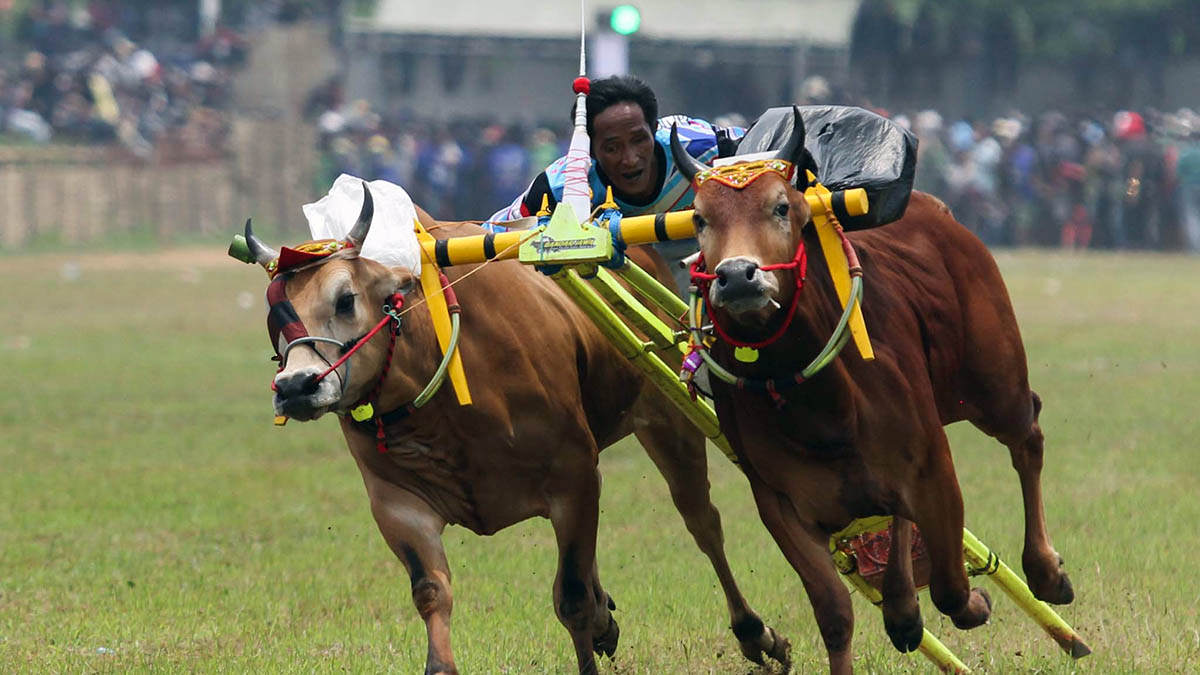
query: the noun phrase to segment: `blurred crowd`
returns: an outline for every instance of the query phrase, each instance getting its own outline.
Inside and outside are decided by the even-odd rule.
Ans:
[[[948,123],[934,110],[894,117],[919,137],[916,188],[941,196],[960,221],[970,226],[988,245],[1019,245],[1200,251],[1200,116],[1188,108],[1173,113],[1124,111],[1088,116],[1068,116],[1052,110],[1033,117],[1017,114],[988,121],[959,120]]]
[[[1031,117],[1019,114],[987,121],[956,120],[949,123],[935,110],[893,116],[920,138],[915,188],[937,195],[990,246],[1048,246],[1139,249],[1200,250],[1200,116],[1188,109],[1170,113],[1124,111],[1092,117],[1070,117],[1054,111]],[[405,186],[416,202],[441,219],[480,219],[510,203],[539,171],[564,153],[570,130],[567,125],[505,126],[483,119],[441,120],[380,116],[363,101],[323,108],[328,100],[313,100],[313,110],[320,132],[320,165],[315,191],[322,194],[342,171],[370,179],[385,179]]]
[[[568,124],[504,125],[485,118],[463,118],[450,121],[426,119],[408,115],[380,116],[364,100],[316,113],[319,134],[319,166],[315,176],[314,193],[324,194],[339,174],[347,173],[371,180],[384,179],[403,186],[419,206],[443,220],[482,219],[508,204],[525,189],[534,176],[565,152],[570,133]]]
[[[137,157],[159,156],[197,158],[221,154],[228,134],[228,121],[223,111],[229,101],[231,71],[245,59],[246,45],[239,35],[222,27],[200,40],[161,39],[153,49],[130,40],[126,27],[141,17],[118,2],[92,2],[82,6],[59,2],[34,3],[17,24],[17,43],[25,48],[0,63],[0,138],[18,142],[48,143],[53,140],[89,143],[116,143]]]

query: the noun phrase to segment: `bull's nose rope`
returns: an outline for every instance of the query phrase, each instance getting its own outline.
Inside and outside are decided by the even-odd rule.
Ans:
[[[717,280],[720,275],[709,273],[705,270],[705,261],[702,252],[690,266],[690,277],[699,290],[704,302],[706,310],[712,319],[712,326],[723,340],[737,347],[756,349],[768,346],[781,338],[791,324],[797,310],[800,295],[805,283],[807,271],[807,255],[803,240],[801,239],[792,260],[786,263],[765,265],[756,269],[764,271],[795,270],[795,289],[784,321],[772,335],[762,341],[750,342],[738,340],[729,335],[712,314],[709,307],[709,291],[712,281]]]
[[[390,367],[396,332],[404,315],[427,302],[427,298],[423,297],[418,301],[399,311],[404,304],[402,295],[397,292],[389,300],[390,304],[384,304],[385,316],[369,331],[361,337],[353,340],[351,345],[341,357],[313,379],[314,384],[320,381],[343,365],[360,347],[371,339],[390,321],[396,321],[396,330],[392,330],[392,338],[382,374],[372,395],[360,400],[353,410],[363,409],[368,401],[374,400]],[[439,272],[441,291],[446,294],[453,321],[453,341],[456,345],[459,327],[458,315],[461,311],[452,288],[490,263],[494,262],[510,250],[519,246],[537,234],[539,230],[532,230],[527,235],[497,253],[453,282],[449,282],[445,275]],[[435,393],[444,376],[448,358],[444,360],[434,377],[413,403],[405,407],[413,409],[422,405]],[[280,365],[275,374],[282,372],[285,366],[284,359],[277,355]],[[276,425],[282,425],[288,418],[276,416]],[[276,381],[272,378],[271,391],[277,391]],[[280,288],[280,292],[286,301],[286,293]],[[451,348],[446,352],[447,356],[455,351]],[[343,393],[348,383],[343,381]],[[360,419],[355,421],[367,421],[370,417]],[[386,449],[381,442],[381,451]],[[280,278],[279,283],[286,283]]]
[[[376,449],[383,454],[387,450],[386,425],[404,418],[427,403],[440,388],[445,379],[447,369],[451,358],[457,348],[460,325],[459,317],[461,310],[454,292],[444,274],[439,271],[439,275],[452,319],[452,331],[450,344],[431,379],[413,401],[386,414],[378,414],[375,409],[391,366],[395,348],[397,332],[391,331],[388,348],[383,367],[370,392],[351,407],[349,416],[357,422],[373,424],[375,428]],[[399,323],[398,314],[394,311],[387,318],[395,317]]]
[[[445,379],[451,356],[455,353],[459,336],[461,307],[458,303],[453,287],[500,257],[509,250],[520,245],[539,232],[534,230],[519,240],[452,282],[439,270],[441,291],[445,295],[452,320],[452,331],[451,342],[431,380],[412,402],[389,413],[377,414],[374,409],[390,368],[397,334],[393,331],[382,371],[370,394],[358,402],[352,409],[351,416],[358,422],[374,422],[377,451],[384,454],[387,450],[386,426],[392,421],[403,419],[427,403],[440,388]],[[398,311],[403,299],[396,294],[398,301],[391,313],[352,349],[356,349],[376,333],[386,321],[394,317],[398,325],[403,315],[427,302],[429,298],[423,297],[402,311]],[[370,417],[359,418],[353,411],[369,411]],[[347,353],[339,360],[339,364],[351,354]]]
[[[315,378],[314,382],[319,382],[342,365],[360,348],[378,333],[388,323],[394,321],[396,325],[392,331],[392,344],[394,345],[395,337],[400,325],[400,319],[396,312],[403,304],[403,296],[398,292],[392,295],[388,304],[384,305],[384,317],[369,331],[362,337],[354,341],[354,345],[347,349],[343,355]],[[391,349],[389,347],[389,363]]]
[[[852,311],[862,299],[863,272],[854,248],[842,229],[837,227],[844,251],[850,264],[851,288],[848,300],[837,325],[823,349],[804,369],[787,376],[764,378],[749,378],[736,376],[718,363],[709,352],[702,314],[708,310],[707,285],[717,276],[704,272],[696,273],[703,262],[702,254],[692,266],[693,278],[697,283],[692,287],[688,314],[690,351],[685,357],[683,370],[680,375],[694,393],[693,376],[702,360],[716,377],[740,390],[751,390],[766,393],[778,407],[786,402],[779,390],[803,383],[832,362],[850,339],[849,322]],[[736,346],[743,346],[728,337],[714,318],[711,325],[722,338]],[[788,318],[784,324],[785,329],[792,319],[800,289],[794,295]],[[772,342],[782,335],[782,329],[767,342]],[[789,264],[764,266],[779,269]],[[699,282],[706,282],[703,291]]]

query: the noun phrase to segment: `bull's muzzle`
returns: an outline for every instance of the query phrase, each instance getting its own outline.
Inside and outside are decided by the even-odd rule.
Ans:
[[[335,375],[318,381],[318,376],[321,371],[320,367],[307,367],[279,373],[274,380],[274,407],[277,414],[303,421],[314,419],[330,409],[340,398],[339,378]]]
[[[723,260],[712,272],[717,276],[710,289],[710,302],[716,307],[721,307],[733,314],[761,310],[769,304],[778,287],[772,276],[762,271],[757,261],[744,257],[735,257]]]

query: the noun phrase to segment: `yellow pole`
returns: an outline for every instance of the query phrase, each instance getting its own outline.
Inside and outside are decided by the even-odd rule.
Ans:
[[[694,424],[720,449],[733,464],[738,465],[736,455],[720,430],[720,426],[713,408],[702,400],[692,400],[686,386],[679,381],[677,374],[650,350],[653,345],[641,340],[604,301],[598,292],[584,281],[575,270],[568,267],[551,276],[588,316],[609,341],[645,375]]]
[[[489,259],[488,253],[493,251],[497,260],[517,259],[521,240],[530,234],[530,230],[513,230],[500,233],[451,238],[443,240],[420,242],[425,254],[441,266],[481,263]],[[695,237],[691,209],[668,213],[624,218],[620,224],[622,240],[629,246]],[[866,192],[860,187],[837,193],[843,197],[847,213],[851,215],[861,215],[867,212],[868,206]],[[818,196],[806,195],[812,213],[825,213]]]
[[[695,237],[692,209],[663,214],[623,217],[620,226],[622,240],[628,245],[633,246],[669,240],[682,239]],[[853,216],[865,214],[869,207],[866,192],[861,188],[854,188],[840,193],[844,200],[847,213]],[[814,194],[805,194],[812,214],[826,212],[820,197]]]
[[[489,259],[487,253],[490,249],[495,251],[495,256],[497,260],[517,259],[519,251],[519,245],[523,237],[530,235],[530,230],[515,230],[494,234],[453,237],[443,240],[426,239],[420,242],[425,256],[430,260],[435,260],[441,266],[482,263]],[[447,260],[439,260],[439,247],[442,254]]]
[[[969,531],[964,528],[963,535],[964,554],[968,564],[975,570],[986,575],[1036,622],[1075,660],[1091,654],[1091,650],[1082,639],[1049,605],[1035,598],[1026,584],[997,556]]]
[[[960,660],[935,636],[927,629],[923,629],[923,638],[917,649],[944,673],[971,673],[970,669]],[[847,585],[861,594],[874,605],[881,606],[882,598],[880,592],[855,571],[855,565],[848,554],[840,550],[834,550],[832,554],[835,564],[842,573],[842,578]]]

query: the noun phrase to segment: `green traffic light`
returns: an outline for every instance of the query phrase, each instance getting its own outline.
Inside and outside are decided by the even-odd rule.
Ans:
[[[610,20],[610,25],[613,31],[621,35],[631,35],[639,30],[641,21],[640,12],[634,5],[621,5],[616,7],[611,11]]]

